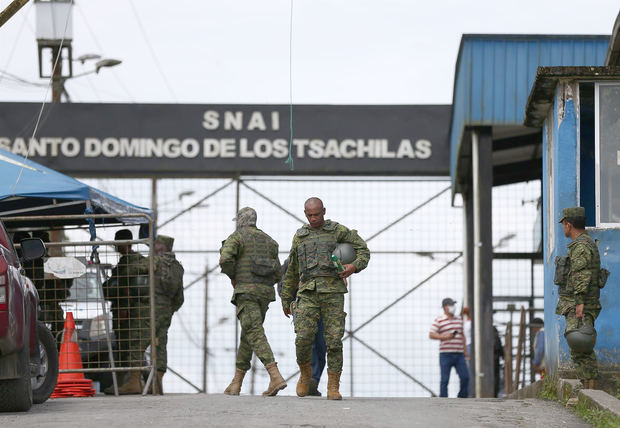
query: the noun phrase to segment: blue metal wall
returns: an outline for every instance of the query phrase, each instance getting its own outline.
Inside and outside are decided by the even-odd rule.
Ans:
[[[603,65],[609,41],[609,36],[559,36],[537,35],[463,35],[456,65],[450,140],[451,148],[451,175],[454,188],[463,131],[467,125],[522,125],[526,103],[539,66],[566,66]]]
[[[579,147],[578,140],[579,118],[573,98],[562,102],[563,84],[558,84],[553,109],[554,124],[545,121],[543,132],[543,205],[543,212],[550,216],[554,229],[553,250],[549,253],[547,243],[551,238],[548,221],[544,221],[544,272],[546,361],[551,371],[568,366],[570,359],[569,349],[563,336],[565,323],[563,317],[555,314],[558,297],[558,288],[553,282],[555,256],[566,254],[570,240],[564,236],[559,220],[562,207],[579,206]],[[600,240],[599,248],[601,256],[601,264],[612,272],[607,286],[601,290],[601,303],[603,308],[595,324],[598,335],[595,351],[601,367],[617,368],[620,363],[620,259],[620,230],[595,228],[588,231],[593,238]],[[553,146],[551,151],[553,171],[548,171],[547,147],[549,143],[546,138],[549,126],[553,126]],[[550,194],[550,172],[554,177],[553,195]],[[563,118],[558,118],[558,106],[564,104]],[[550,196],[553,196],[554,210],[550,206]]]

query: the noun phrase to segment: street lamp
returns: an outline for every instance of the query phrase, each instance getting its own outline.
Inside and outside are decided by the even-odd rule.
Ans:
[[[57,78],[53,80],[53,91],[59,95],[57,101],[60,101],[60,96],[64,94],[67,102],[71,102],[70,97],[65,87],[65,83],[68,79],[73,78],[81,77],[89,74],[98,73],[101,68],[113,67],[122,63],[122,60],[112,59],[109,58],[100,60],[95,63],[95,68],[91,70],[81,73],[70,76],[65,76]]]
[[[74,61],[78,61],[83,65],[86,61],[90,60],[99,59],[101,58],[101,55],[95,54],[83,54],[74,60]]]

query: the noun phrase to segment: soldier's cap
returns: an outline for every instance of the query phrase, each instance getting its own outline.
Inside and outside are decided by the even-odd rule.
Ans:
[[[565,219],[576,219],[580,218],[585,219],[586,217],[585,212],[585,208],[581,207],[571,207],[567,208],[564,208],[562,211],[561,218],[558,223],[562,223]]]
[[[442,301],[442,307],[449,305],[453,305],[457,303],[457,302],[450,298],[444,298]]]
[[[132,232],[128,229],[123,229],[119,230],[115,233],[114,240],[132,240],[133,238]]]
[[[154,242],[157,243],[163,244],[168,250],[172,250],[174,242],[174,238],[164,235],[158,235]]]
[[[245,223],[247,222],[252,223],[252,219],[254,224],[256,221],[257,216],[256,212],[253,208],[249,207],[244,207],[239,210],[237,214],[231,221],[235,221],[239,223]]]

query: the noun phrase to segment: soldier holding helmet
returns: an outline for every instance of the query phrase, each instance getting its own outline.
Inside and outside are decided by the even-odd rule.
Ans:
[[[559,300],[556,310],[556,314],[565,316],[566,324],[565,335],[571,351],[571,357],[577,371],[577,375],[582,381],[584,387],[593,389],[598,375],[597,361],[593,349],[596,338],[594,323],[601,310],[601,305],[599,299],[600,291],[606,280],[606,270],[600,270],[600,257],[597,245],[585,230],[586,217],[584,207],[572,207],[563,209],[561,219],[564,235],[571,239],[567,256],[556,258],[556,275],[555,282],[559,287]]]

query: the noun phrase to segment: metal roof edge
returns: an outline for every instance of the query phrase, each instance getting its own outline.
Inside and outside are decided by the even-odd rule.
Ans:
[[[605,39],[610,40],[610,34],[506,34],[498,33],[494,34],[490,33],[468,33],[466,34],[462,34],[462,39],[492,39],[496,40],[509,39],[572,39],[595,39],[600,40]]]
[[[523,124],[528,127],[540,128],[546,117],[548,110],[552,105],[555,92],[555,88],[559,80],[620,80],[620,67],[590,66],[556,66],[552,67],[538,67],[535,80],[527,100]]]
[[[613,28],[604,65],[608,66],[616,66],[620,65],[620,12],[616,18]]]

